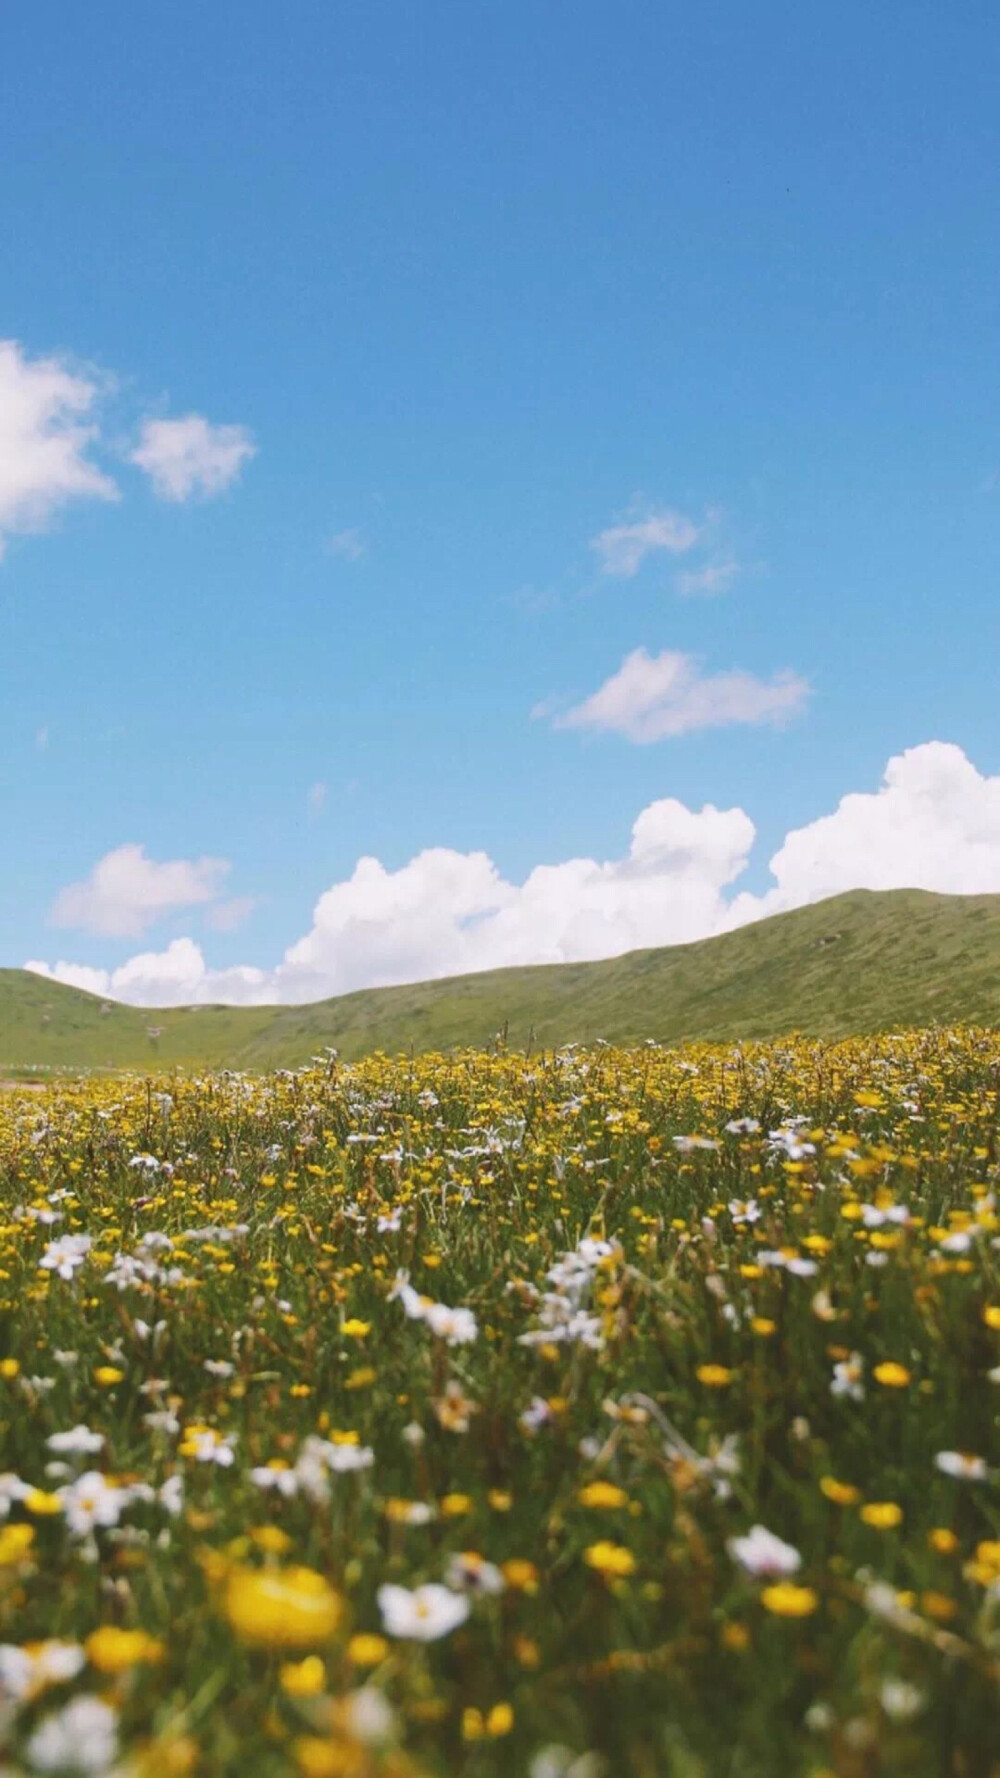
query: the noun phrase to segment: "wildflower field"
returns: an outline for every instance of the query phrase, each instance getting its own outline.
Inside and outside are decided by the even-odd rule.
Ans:
[[[972,1778],[1000,1771],[1000,1220],[997,1208],[1000,1034],[959,1030],[825,1044],[565,1049],[539,1056],[477,1052],[341,1064],[333,1054],[282,1074],[97,1078],[0,1098],[0,1772],[113,1773],[122,1778],[380,1778],[822,1778]]]

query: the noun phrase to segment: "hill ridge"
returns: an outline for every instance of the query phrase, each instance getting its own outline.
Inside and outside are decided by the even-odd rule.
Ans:
[[[619,1042],[775,1037],[797,1030],[824,1038],[927,1023],[1000,1023],[1000,895],[952,896],[917,890],[855,890],[701,940],[633,951],[595,962],[529,965],[350,993],[300,1006],[146,1008],[125,1005],[20,969],[0,969],[0,1072],[43,1067],[292,1066],[329,1044],[349,1058],[375,1050],[420,1050],[489,1042],[505,1025],[512,1043],[545,1045],[602,1038]]]

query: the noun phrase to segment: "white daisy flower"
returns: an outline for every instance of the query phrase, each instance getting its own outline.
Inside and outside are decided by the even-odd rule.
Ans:
[[[63,1709],[44,1718],[29,1739],[26,1752],[30,1765],[41,1772],[62,1772],[103,1773],[110,1767],[117,1754],[117,1714],[106,1702],[94,1696],[84,1695],[72,1699]]]
[[[397,1638],[424,1641],[436,1640],[450,1633],[467,1619],[470,1608],[468,1598],[439,1583],[427,1583],[412,1590],[388,1582],[379,1588],[377,1597],[383,1620],[383,1626],[388,1634]]]
[[[748,1534],[730,1538],[726,1544],[730,1554],[751,1576],[787,1576],[796,1573],[801,1565],[801,1556],[797,1549],[782,1540],[761,1525],[755,1525]]]

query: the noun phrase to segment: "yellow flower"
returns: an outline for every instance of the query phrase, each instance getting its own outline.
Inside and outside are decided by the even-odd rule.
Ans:
[[[359,1339],[365,1338],[371,1332],[371,1323],[358,1318],[352,1317],[344,1322],[341,1329],[342,1334],[350,1338]]]
[[[578,1499],[581,1504],[589,1508],[606,1509],[620,1508],[628,1503],[628,1496],[625,1490],[615,1484],[605,1480],[595,1480],[579,1490]]]
[[[297,1662],[286,1662],[281,1665],[279,1675],[281,1687],[290,1697],[315,1697],[324,1690],[326,1683],[326,1669],[321,1658],[313,1653]]]
[[[162,1642],[141,1629],[126,1629],[107,1624],[95,1630],[86,1640],[85,1647],[89,1662],[101,1672],[108,1674],[117,1674],[139,1664],[157,1664],[164,1659],[166,1650]]]
[[[467,1741],[474,1741],[482,1739],[485,1734],[485,1722],[481,1711],[473,1707],[468,1707],[463,1710],[461,1720],[461,1730],[463,1739]]]
[[[761,1601],[766,1610],[775,1615],[793,1618],[803,1618],[812,1614],[817,1608],[819,1601],[814,1589],[787,1581],[765,1587],[761,1594]]]
[[[292,1539],[281,1527],[266,1525],[252,1529],[249,1535],[253,1544],[267,1554],[281,1556],[287,1554],[292,1546]]]
[[[489,1506],[497,1512],[508,1512],[513,1504],[513,1497],[510,1492],[498,1489],[491,1489],[488,1493],[487,1498]]]
[[[303,1778],[362,1778],[371,1769],[366,1756],[356,1743],[339,1740],[328,1740],[315,1736],[296,1737],[292,1745],[292,1752]]]
[[[443,1517],[456,1517],[463,1516],[471,1512],[473,1507],[473,1502],[470,1496],[457,1492],[452,1492],[443,1497],[440,1503],[441,1510]]]
[[[932,1590],[928,1590],[921,1593],[920,1604],[923,1612],[929,1617],[938,1622],[948,1622],[956,1616],[958,1611],[957,1603],[945,1594]]]
[[[756,1316],[751,1319],[751,1330],[760,1337],[771,1337],[776,1331],[776,1322],[768,1317]]]
[[[345,1387],[352,1390],[362,1389],[368,1387],[375,1382],[377,1375],[376,1368],[369,1366],[362,1366],[351,1372],[345,1380]]]
[[[954,1553],[957,1549],[959,1540],[954,1532],[947,1528],[935,1527],[928,1534],[928,1544],[935,1552],[945,1555]]]
[[[94,1381],[101,1387],[112,1387],[124,1380],[125,1372],[119,1368],[111,1365],[97,1366],[93,1373]]]
[[[282,1569],[236,1568],[229,1576],[224,1593],[224,1610],[230,1624],[241,1641],[267,1648],[308,1648],[327,1641],[338,1627],[342,1614],[342,1601],[322,1575],[309,1568],[295,1565]]]
[[[875,1380],[883,1386],[894,1388],[904,1388],[911,1382],[911,1374],[907,1368],[894,1361],[885,1361],[874,1367],[872,1374]]]
[[[24,1522],[0,1526],[0,1567],[13,1566],[26,1557],[35,1539],[35,1528]]]
[[[825,1476],[820,1479],[819,1485],[821,1492],[832,1502],[839,1505],[849,1506],[857,1504],[861,1497],[860,1490],[852,1484],[842,1482],[831,1476]]]
[[[504,1701],[496,1704],[490,1709],[486,1719],[486,1733],[489,1738],[498,1738],[504,1736],[510,1732],[513,1726],[514,1718],[513,1709],[509,1702]]]
[[[513,1726],[514,1716],[512,1706],[505,1702],[493,1706],[486,1715],[475,1707],[469,1707],[463,1710],[461,1722],[463,1740],[475,1741],[487,1738],[499,1738],[509,1733]]]
[[[55,1516],[63,1511],[62,1502],[58,1494],[50,1492],[34,1487],[24,1498],[24,1504],[27,1510],[37,1516]]]
[[[584,1560],[588,1566],[604,1576],[611,1578],[625,1577],[633,1573],[636,1565],[632,1552],[625,1547],[606,1540],[601,1540],[590,1546],[584,1551]]]
[[[10,1357],[0,1360],[0,1377],[6,1380],[12,1380],[18,1376],[21,1367],[19,1362],[16,1358]]]
[[[871,1502],[861,1507],[860,1518],[867,1524],[877,1529],[894,1529],[902,1523],[903,1511],[896,1502]]]
[[[983,1311],[982,1318],[987,1327],[996,1330],[1000,1330],[1000,1305],[987,1305]]]
[[[360,1632],[351,1637],[347,1645],[347,1656],[353,1664],[360,1667],[372,1667],[377,1665],[388,1656],[390,1645],[386,1638],[376,1633],[368,1633]]]
[[[529,1670],[536,1670],[541,1662],[541,1651],[537,1642],[532,1638],[520,1635],[514,1638],[512,1644],[512,1650],[516,1659],[521,1666]]]
[[[734,1374],[732,1370],[724,1366],[712,1363],[706,1363],[699,1366],[696,1371],[696,1377],[705,1387],[720,1388],[726,1387],[732,1382]]]
[[[514,1590],[530,1594],[537,1594],[539,1581],[538,1569],[532,1561],[524,1558],[510,1558],[501,1565],[503,1574],[508,1586]]]
[[[413,1501],[397,1497],[389,1497],[386,1501],[383,1509],[386,1518],[392,1523],[422,1525],[427,1523],[436,1516],[435,1509],[424,1502]]]

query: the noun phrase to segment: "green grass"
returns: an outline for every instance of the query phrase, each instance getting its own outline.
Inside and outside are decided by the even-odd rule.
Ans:
[[[615,1042],[771,1038],[795,1030],[826,1037],[937,1023],[996,1023],[1000,1018],[1000,896],[938,896],[919,891],[856,891],[698,943],[643,951],[603,962],[503,970],[408,986],[368,990],[305,1006],[252,1008],[206,1007],[157,1011],[119,1006],[18,970],[0,970],[0,1071],[11,1073],[30,1068],[110,1068],[175,1065],[251,1067],[296,1066],[327,1044],[349,1059],[381,1048],[390,1053],[487,1043],[505,1026],[512,1045],[545,1045],[602,1038]]]

